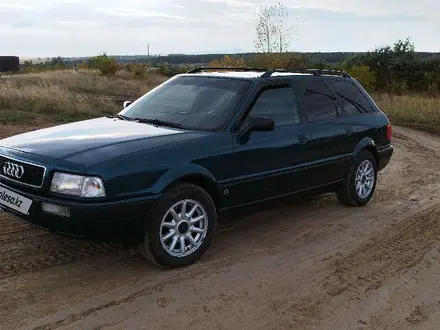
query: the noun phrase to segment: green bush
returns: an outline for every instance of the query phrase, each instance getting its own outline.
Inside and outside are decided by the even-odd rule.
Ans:
[[[165,64],[161,64],[157,70],[157,73],[163,76],[168,77],[172,77],[175,75],[182,73],[184,73],[190,70],[190,68],[186,67],[176,67]]]
[[[103,55],[92,58],[90,62],[91,62],[91,67],[98,70],[104,75],[115,75],[118,70],[119,70],[119,66],[115,58],[109,57],[104,53]]]
[[[127,71],[134,74],[134,76],[139,77],[143,77],[148,71],[148,65],[144,63],[129,63],[125,65],[126,72]]]

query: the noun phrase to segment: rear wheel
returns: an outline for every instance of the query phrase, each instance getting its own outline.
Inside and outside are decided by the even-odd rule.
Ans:
[[[341,186],[336,192],[339,200],[344,204],[349,206],[358,207],[366,205],[371,199],[375,190],[377,179],[377,163],[375,157],[367,150],[361,150],[357,156],[356,156],[354,161],[345,180]]]
[[[214,203],[208,193],[198,186],[190,184],[181,184],[166,192],[154,209],[147,225],[144,241],[140,247],[141,253],[148,259],[157,265],[169,268],[175,268],[189,265],[199,260],[209,247],[213,239],[217,224],[217,213]]]

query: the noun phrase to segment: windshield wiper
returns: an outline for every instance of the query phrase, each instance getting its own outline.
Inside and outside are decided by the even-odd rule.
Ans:
[[[306,92],[307,90],[308,92],[317,94],[322,95],[328,97],[333,100],[335,100],[337,99],[333,96],[326,93],[314,90],[313,90],[306,88]]]
[[[123,120],[132,120],[132,119],[128,117],[123,115],[118,114],[116,115],[109,115],[105,117],[110,118],[117,118]]]
[[[360,104],[354,100],[345,96],[340,93],[335,93],[338,95],[342,98],[346,100],[348,102],[355,106],[357,110],[361,113],[367,113],[368,111]]]
[[[151,124],[158,126],[166,126],[176,128],[183,128],[183,126],[179,124],[161,120],[157,119],[141,118],[135,118],[132,120],[137,121],[140,123],[144,123]]]

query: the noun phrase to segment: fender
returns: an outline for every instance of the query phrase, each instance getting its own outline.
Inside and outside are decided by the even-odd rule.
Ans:
[[[220,195],[220,187],[212,173],[202,166],[192,163],[185,163],[180,166],[174,167],[162,175],[149,189],[152,194],[162,194],[168,189],[176,183],[184,181],[196,184],[200,186],[208,192],[214,200],[217,200]]]
[[[379,157],[377,145],[371,137],[364,137],[357,145],[353,153],[353,158],[354,158],[358,155],[361,150],[366,149],[370,151],[376,159],[377,163],[379,161]]]

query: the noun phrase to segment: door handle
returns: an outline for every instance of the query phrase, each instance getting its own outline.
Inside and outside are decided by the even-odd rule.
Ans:
[[[299,134],[298,137],[299,142],[302,144],[306,143],[309,138],[308,134]]]

